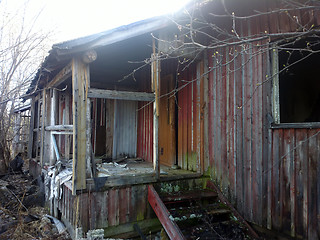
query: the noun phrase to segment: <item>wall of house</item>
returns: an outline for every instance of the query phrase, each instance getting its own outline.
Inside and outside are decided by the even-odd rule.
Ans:
[[[319,137],[320,129],[297,128],[281,129],[271,129],[268,116],[271,112],[271,93],[272,81],[267,79],[271,74],[271,67],[269,51],[262,51],[262,46],[267,46],[269,39],[253,42],[253,47],[245,43],[240,45],[228,46],[210,51],[208,57],[210,71],[206,98],[208,121],[205,130],[208,134],[207,150],[209,158],[205,158],[206,171],[219,184],[220,188],[246,219],[260,225],[284,232],[295,236],[312,239],[318,239],[320,235],[320,186]],[[263,32],[275,33],[296,31],[301,26],[318,26],[320,22],[320,11],[309,11],[305,10],[295,10],[293,14],[299,19],[299,24],[295,24],[286,12],[277,13],[236,21],[237,33],[241,36],[248,36]],[[266,11],[276,6],[276,1],[261,1],[260,11]],[[191,91],[187,96],[192,97]],[[187,77],[192,79],[192,74]]]

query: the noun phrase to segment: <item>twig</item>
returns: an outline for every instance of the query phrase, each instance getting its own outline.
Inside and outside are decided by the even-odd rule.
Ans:
[[[25,207],[25,206],[15,194],[16,193],[14,193],[9,189],[7,187],[7,189],[18,201],[21,205],[21,207],[22,205],[27,212],[28,210],[29,209]]]

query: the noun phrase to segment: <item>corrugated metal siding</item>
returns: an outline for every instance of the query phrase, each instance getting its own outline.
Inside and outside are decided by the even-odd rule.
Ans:
[[[153,103],[143,102],[139,102],[138,107],[138,133],[137,156],[145,160],[145,161],[152,162],[153,158]]]
[[[271,81],[260,84],[265,81],[267,75],[271,77],[268,51],[262,51],[262,47],[267,41],[259,42],[253,45],[245,44],[216,49],[208,54],[210,72],[208,86],[208,130],[208,145],[209,159],[205,159],[210,163],[209,171],[214,180],[218,182],[221,189],[237,207],[247,220],[285,232],[294,236],[303,236],[304,238],[319,239],[320,194],[319,135],[309,138],[320,130],[300,129],[286,129],[270,130],[266,114],[271,113]],[[245,36],[267,31],[272,33],[294,31],[299,27],[290,20],[287,13],[278,13],[245,20],[237,20],[236,24],[238,35]],[[295,10],[294,13],[300,21],[301,25],[311,26],[313,24],[318,25],[320,20],[319,11]],[[276,1],[261,1],[261,6],[270,9],[278,5]],[[188,115],[181,114],[183,122]],[[224,64],[233,59],[230,64]]]
[[[114,120],[113,153],[113,158],[116,158],[120,156],[136,157],[137,153],[137,107],[138,105],[136,101],[115,100],[114,112],[115,110],[114,116],[115,116]]]

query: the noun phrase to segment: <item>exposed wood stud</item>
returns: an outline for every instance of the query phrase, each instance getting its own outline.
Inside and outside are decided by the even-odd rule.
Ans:
[[[43,162],[44,146],[44,129],[46,121],[46,91],[44,88],[42,91],[42,107],[41,114],[42,112],[41,123],[41,127],[40,144],[40,164],[41,168],[43,166]]]

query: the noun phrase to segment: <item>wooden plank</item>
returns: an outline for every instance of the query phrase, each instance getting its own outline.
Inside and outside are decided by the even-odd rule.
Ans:
[[[128,206],[129,198],[128,200],[127,188],[122,188],[120,189],[119,190],[119,200],[120,198],[119,207],[119,223],[122,224],[126,223],[127,222]]]
[[[86,134],[86,151],[85,155],[86,163],[86,176],[87,178],[91,178],[94,177],[93,172],[93,168],[94,170],[96,166],[95,165],[92,158],[93,154],[91,139],[92,128],[91,117],[91,102],[89,99],[85,102],[87,103],[86,110]],[[93,166],[91,164],[92,162]]]
[[[220,124],[221,148],[221,159],[220,157],[221,165],[221,188],[223,193],[228,197],[229,181],[229,167],[228,169],[229,161],[229,153],[228,149],[230,136],[228,125],[229,95],[229,75],[227,72],[227,68],[226,64],[227,60],[227,54],[230,48],[225,48],[220,50],[222,55],[221,58],[221,78],[219,93],[220,91],[220,101],[219,105],[220,109],[220,120],[221,126]]]
[[[46,120],[46,114],[47,116],[46,107],[46,91],[44,88],[42,91],[42,107],[41,114],[42,112],[41,121],[41,128],[40,145],[40,163],[41,169],[43,165],[44,145],[44,131]]]
[[[295,143],[296,147],[295,154],[295,178],[296,186],[294,190],[295,190],[295,209],[296,207],[295,216],[295,234],[296,236],[300,236],[302,237],[304,233],[303,230],[303,180],[305,176],[304,172],[303,171],[303,165],[305,164],[304,159],[307,159],[307,149],[303,143],[305,139],[307,134],[305,129],[296,129],[295,138]]]
[[[112,239],[116,238],[125,239],[130,239],[138,237],[138,235],[135,231],[133,225],[137,224],[143,232],[153,232],[160,231],[161,227],[161,224],[157,218],[152,218],[154,219],[149,219],[141,221],[135,221],[117,226],[111,226],[105,229],[104,230],[104,237],[108,239],[112,238]]]
[[[185,238],[176,223],[169,217],[170,215],[169,211],[167,209],[161,200],[159,196],[151,184],[148,187],[148,200],[151,206],[154,210],[157,216],[164,228],[168,235],[170,239],[177,239],[175,240],[181,239],[185,239]]]
[[[302,225],[303,223],[303,228],[304,234],[303,232],[304,237],[307,237],[308,235],[308,227],[310,223],[309,220],[309,201],[308,187],[309,183],[308,184],[309,176],[309,170],[310,172],[308,161],[309,163],[309,151],[308,140],[307,142],[304,140],[311,136],[308,133],[308,131],[305,131],[305,139],[301,142],[304,144],[303,147],[304,148],[306,152],[305,157],[304,159],[300,159],[304,162],[302,163],[303,181],[303,206],[302,204],[303,212],[303,220]]]
[[[52,80],[48,83],[47,88],[50,88],[59,86],[62,82],[66,80],[70,77],[71,77],[72,73],[72,64],[71,62],[63,68]]]
[[[89,77],[88,66],[84,65],[80,59],[74,58],[72,62],[72,76],[73,98],[73,158],[73,175],[72,179],[73,187],[73,194],[75,194],[76,190],[85,189],[86,187],[86,152],[86,136],[87,138],[86,130],[87,122],[86,118],[87,104],[88,98],[87,100],[85,91],[87,82]]]
[[[282,192],[283,200],[281,203],[283,207],[282,208],[282,222],[283,222],[282,226],[283,232],[284,232],[290,235],[291,233],[291,204],[295,205],[294,204],[294,198],[290,198],[290,189],[292,186],[290,185],[291,181],[290,168],[294,160],[293,157],[293,153],[294,134],[294,130],[292,129],[288,129],[284,131],[283,144],[284,145],[283,152],[283,156],[281,157],[282,167],[282,172],[283,176],[281,181],[283,182],[281,190]]]
[[[205,142],[204,138],[205,140],[204,131],[205,133],[204,126],[204,110],[205,106],[204,95],[204,81],[208,81],[204,77],[204,62],[203,59],[200,63],[199,68],[199,84],[197,85],[199,89],[198,88],[199,106],[199,125],[198,123],[199,131],[199,135],[197,151],[199,152],[199,168],[198,172],[203,175],[205,167],[204,164],[205,155],[204,157]]]
[[[228,80],[228,104],[227,102],[228,108],[227,112],[228,120],[227,121],[229,136],[227,149],[229,162],[228,164],[229,172],[229,188],[232,193],[230,197],[232,204],[236,205],[236,177],[237,179],[236,170],[236,154],[235,147],[236,142],[235,138],[236,118],[235,119],[236,111],[236,95],[234,71],[235,52],[235,48],[230,48],[226,56],[226,61],[228,64],[227,68]]]
[[[28,154],[28,158],[31,159],[32,157],[33,144],[34,140],[33,138],[34,136],[33,132],[34,128],[35,108],[35,103],[34,96],[31,101],[31,108],[30,112],[31,116],[30,121],[29,133]]]
[[[57,124],[57,113],[56,115],[57,108],[58,94],[56,89],[52,89],[51,105],[50,114],[50,125],[53,126]],[[49,140],[50,146],[50,150],[49,155],[50,161],[50,165],[53,165],[55,162],[54,149],[52,143],[53,145],[51,134],[50,135],[50,142]]]
[[[308,239],[319,239],[320,237],[318,231],[318,223],[320,216],[318,216],[316,211],[319,206],[317,206],[317,193],[317,189],[319,188],[319,184],[317,174],[317,168],[319,168],[319,136],[318,138],[319,129],[317,130],[309,130],[309,136],[310,138],[308,142],[309,146],[308,147],[309,150],[308,165],[309,170],[308,175],[308,223]]]
[[[201,105],[201,109],[203,112],[203,116],[202,114],[203,120],[203,138],[201,141],[201,145],[203,148],[203,168],[204,174],[208,170],[210,165],[209,146],[209,122],[208,124],[209,118],[209,110],[209,92],[208,88],[209,82],[209,77],[210,73],[209,72],[208,51],[205,51],[204,58],[203,73],[205,74],[203,78],[203,83],[202,87],[203,93],[201,93],[201,97],[203,97],[203,102]]]
[[[107,192],[109,192],[108,197],[108,222],[109,226],[114,226],[119,225],[119,189],[111,189]]]
[[[67,124],[67,126],[70,122],[70,116],[69,112],[70,106],[70,95],[67,93],[66,92],[65,99],[65,120],[64,124]],[[69,136],[65,136],[65,158],[68,159],[70,158],[70,138]]]
[[[237,194],[236,192],[237,200],[237,208],[240,213],[243,213],[245,209],[244,201],[244,191],[243,184],[244,168],[243,161],[244,163],[243,154],[243,107],[242,109],[243,101],[242,97],[243,93],[243,88],[242,73],[243,69],[241,67],[242,61],[241,52],[241,48],[237,47],[235,50],[237,55],[236,55],[234,63],[235,75],[234,73],[235,89],[235,122],[236,120],[235,129],[235,139],[236,143],[235,147],[236,157],[235,155],[236,161],[236,184]]]
[[[58,148],[54,134],[51,134],[51,137],[52,141],[51,141],[53,146],[53,150],[54,149],[57,161],[61,160],[60,159],[59,149]]]
[[[112,158],[113,140],[113,133],[114,127],[113,129],[114,117],[114,100],[109,99],[107,100],[106,101],[106,157],[108,158]]]
[[[142,101],[154,101],[155,99],[155,95],[154,93],[140,92],[120,91],[112,90],[98,89],[90,88],[88,91],[88,97],[91,98],[95,98],[112,99],[123,100]]]
[[[288,123],[272,124],[271,127],[273,129],[306,129],[316,129],[320,128],[320,124],[317,122],[312,122],[308,123]]]
[[[109,188],[122,186],[129,185],[143,184],[155,182],[157,181],[155,175],[155,173],[150,173],[148,174],[139,174],[138,178],[136,174],[130,175],[116,175],[107,177],[107,178],[104,185],[100,190],[108,189]],[[95,186],[93,180],[88,179],[87,182],[87,190],[91,190],[93,191],[95,190]]]
[[[80,222],[83,232],[87,232],[88,231],[90,226],[89,221],[89,213],[88,209],[89,203],[88,194],[86,193],[78,195],[77,194],[77,198],[79,198],[79,207],[75,210],[79,212],[80,220]],[[76,226],[78,226],[77,224]]]
[[[49,126],[46,126],[45,129],[47,131],[73,131],[73,125],[53,125]]]
[[[99,216],[98,215],[100,211],[100,206],[101,208],[99,201],[99,197],[100,193],[98,192],[90,192],[89,190],[88,194],[89,206],[88,204],[89,219],[89,223],[90,229],[96,229],[97,227],[97,220]]]
[[[97,216],[96,228],[104,228],[108,227],[108,198],[109,200],[108,196],[109,192],[108,191],[104,191],[99,193],[99,197],[98,206],[97,206],[99,209]]]

